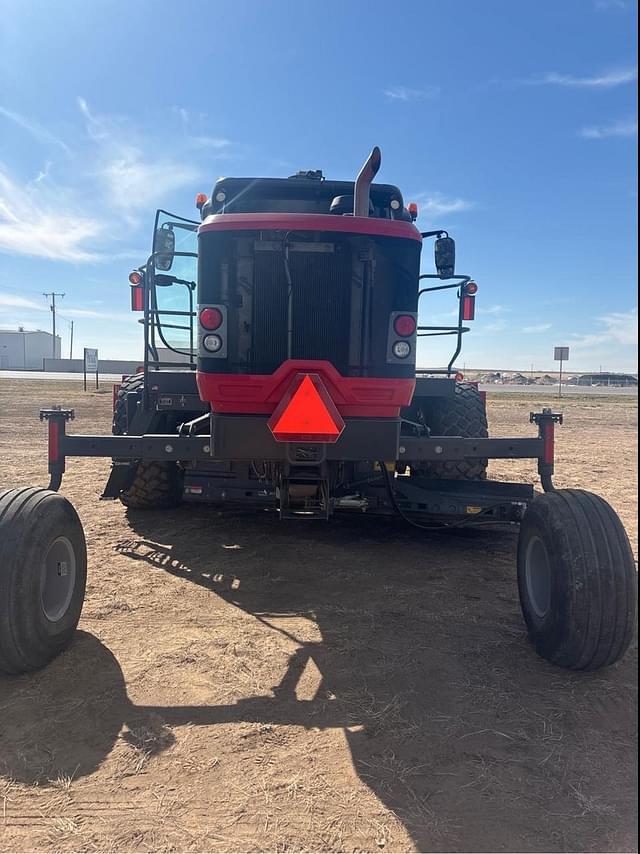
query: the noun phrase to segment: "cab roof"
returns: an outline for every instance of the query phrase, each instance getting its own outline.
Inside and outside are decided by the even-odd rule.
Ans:
[[[216,181],[210,198],[202,209],[202,218],[216,213],[261,213],[265,212],[288,213],[331,213],[331,205],[342,196],[342,212],[346,213],[352,203],[354,188],[354,181],[337,181],[324,179],[320,172],[308,172],[285,178],[241,177],[220,178]],[[373,183],[370,189],[370,216],[389,219],[405,219],[405,210],[402,192],[394,185]],[[391,204],[395,199],[399,204],[392,209]]]

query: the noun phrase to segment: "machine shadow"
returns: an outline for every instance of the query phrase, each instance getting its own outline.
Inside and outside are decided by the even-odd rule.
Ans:
[[[91,634],[80,631],[70,649],[41,673],[0,680],[0,773],[15,780],[46,785],[63,776],[78,778],[98,770],[120,738],[134,744],[139,731],[164,733],[152,742],[159,753],[171,744],[170,727],[189,725],[208,727],[235,721],[343,729],[358,777],[404,824],[418,850],[571,850],[572,803],[568,803],[553,760],[556,744],[553,725],[563,707],[579,709],[611,691],[612,674],[586,678],[551,668],[529,649],[517,606],[513,564],[514,534],[464,530],[446,534],[418,532],[394,521],[358,517],[332,520],[331,524],[281,523],[268,513],[222,512],[184,507],[172,513],[128,511],[132,536],[116,545],[119,553],[195,584],[258,619],[268,631],[285,632],[277,617],[299,615],[315,621],[322,639],[298,643],[278,684],[269,695],[249,697],[221,706],[137,706],[128,699],[123,670],[109,649]],[[298,700],[295,687],[310,660],[316,665],[322,680],[312,700]],[[562,748],[575,747],[584,722],[576,712],[561,736]],[[594,815],[602,847],[620,818]],[[547,822],[541,829],[540,818],[548,811],[567,814],[567,833]],[[510,819],[513,801],[518,801],[519,827],[531,827],[531,834],[514,837]],[[572,757],[573,772],[588,780],[578,758]],[[613,751],[612,766],[623,767]]]
[[[446,532],[424,532],[397,520],[358,515],[333,518],[330,524],[282,522],[269,513],[182,507],[168,529],[162,514],[128,511],[128,522],[135,537],[117,547],[120,552],[206,589],[260,621],[268,631],[282,631],[291,614],[314,621],[322,639],[299,643],[271,695],[244,698],[223,707],[149,708],[170,725],[212,725],[235,721],[343,729],[356,772],[372,792],[401,820],[419,850],[485,850],[554,848],[563,832],[551,824],[541,834],[539,821],[545,810],[575,815],[571,791],[551,768],[547,723],[559,708],[573,715],[562,742],[578,752],[584,721],[575,712],[611,692],[614,671],[593,677],[561,671],[538,658],[528,643],[518,601],[515,573],[515,530],[456,529]],[[299,700],[295,694],[299,679],[311,660],[322,678],[313,700]],[[515,838],[511,829],[511,800],[516,801],[529,835]],[[581,772],[587,780],[594,770],[587,763]],[[605,819],[599,833],[614,833]]]

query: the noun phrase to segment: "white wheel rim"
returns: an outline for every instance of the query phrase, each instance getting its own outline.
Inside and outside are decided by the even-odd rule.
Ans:
[[[543,619],[548,614],[551,604],[551,567],[548,553],[544,542],[539,536],[534,536],[528,541],[525,558],[525,576],[528,598],[534,613],[539,619]]]
[[[76,577],[76,560],[72,543],[65,537],[58,537],[50,545],[45,556],[43,563],[41,598],[42,609],[47,619],[51,622],[57,622],[65,615],[72,600]]]

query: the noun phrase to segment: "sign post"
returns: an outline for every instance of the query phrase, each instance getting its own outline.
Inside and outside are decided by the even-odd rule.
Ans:
[[[559,398],[562,394],[563,362],[569,360],[569,347],[554,347],[554,360],[560,362],[559,385]]]
[[[83,367],[84,379],[84,391],[87,391],[87,375],[95,373],[95,385],[97,391],[99,387],[98,360],[98,349],[84,348],[84,363]]]

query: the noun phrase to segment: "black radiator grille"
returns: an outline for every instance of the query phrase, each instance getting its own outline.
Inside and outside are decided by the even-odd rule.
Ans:
[[[253,373],[270,373],[287,358],[287,291],[284,277],[283,258],[281,252],[259,251],[255,253],[253,293],[253,310],[251,360]]]
[[[346,372],[348,363],[352,272],[350,254],[336,247],[336,251],[291,251],[289,257],[293,294],[293,330],[291,358],[328,360],[341,372]],[[252,370],[257,373],[272,372],[287,358],[287,326],[288,306],[284,259],[281,251],[257,251],[255,255],[252,351]]]

